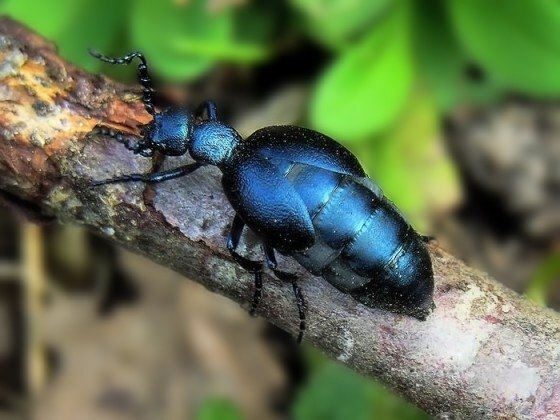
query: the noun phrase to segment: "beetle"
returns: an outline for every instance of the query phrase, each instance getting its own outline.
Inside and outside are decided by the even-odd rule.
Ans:
[[[338,289],[365,305],[411,316],[424,320],[434,307],[433,298],[434,282],[431,261],[425,245],[429,239],[417,233],[365,172],[354,155],[332,139],[316,131],[294,126],[273,126],[260,129],[244,140],[234,129],[218,120],[216,105],[211,101],[204,102],[193,111],[184,106],[171,106],[157,113],[153,101],[154,92],[145,57],[137,51],[116,59],[91,50],[93,57],[112,64],[129,64],[135,59],[139,60],[138,79],[143,91],[142,99],[146,110],[154,119],[141,127],[141,137],[135,136],[105,127],[98,127],[98,131],[117,140],[134,153],[148,157],[156,151],[168,156],[190,155],[194,162],[174,169],[148,174],[131,174],[94,182],[95,186],[124,182],[157,183],[185,176],[205,165],[215,165],[221,170],[223,191],[236,213],[227,240],[227,247],[233,258],[240,266],[254,275],[254,294],[250,311],[254,316],[261,299],[263,262],[250,260],[237,252],[243,230],[247,226],[261,241],[266,265],[280,280],[291,282],[299,313],[300,323],[297,341],[301,342],[306,325],[306,304],[294,274],[278,270],[275,252],[292,257],[313,275],[321,276]]]

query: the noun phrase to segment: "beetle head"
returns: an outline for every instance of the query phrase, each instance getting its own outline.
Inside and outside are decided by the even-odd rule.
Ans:
[[[183,107],[174,107],[155,114],[153,120],[142,128],[142,134],[145,140],[140,146],[139,154],[149,155],[155,150],[159,151],[168,156],[179,156],[185,154],[188,149],[189,138],[192,130],[192,119],[190,111]]]

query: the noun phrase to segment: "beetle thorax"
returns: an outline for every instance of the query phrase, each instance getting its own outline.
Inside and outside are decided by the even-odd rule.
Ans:
[[[233,128],[216,121],[205,121],[194,127],[189,148],[189,152],[192,158],[197,161],[202,163],[220,166],[226,162],[241,139],[239,135]]]

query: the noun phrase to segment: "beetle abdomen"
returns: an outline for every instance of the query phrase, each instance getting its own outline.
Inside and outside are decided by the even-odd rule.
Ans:
[[[343,292],[348,293],[367,306],[378,307],[423,318],[429,313],[432,305],[433,277],[429,255],[419,237],[393,206],[383,196],[380,190],[371,180],[333,172],[307,165],[295,164],[287,169],[286,176],[306,205],[314,225],[316,237],[314,245],[305,251],[290,253],[298,262],[315,275],[320,275]]]

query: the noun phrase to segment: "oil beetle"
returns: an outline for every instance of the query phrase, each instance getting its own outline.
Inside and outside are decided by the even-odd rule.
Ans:
[[[305,328],[305,302],[295,275],[278,269],[274,251],[294,258],[311,273],[324,278],[339,290],[352,296],[365,305],[408,315],[424,320],[433,308],[433,275],[430,257],[424,244],[428,239],[416,233],[390,201],[384,197],[379,187],[367,176],[355,157],[346,149],[328,137],[312,130],[291,126],[274,126],[260,129],[245,140],[231,127],[218,121],[216,107],[212,101],[203,102],[193,113],[186,107],[174,106],[157,113],[153,104],[154,91],[144,56],[137,51],[120,58],[112,58],[90,50],[94,57],[111,64],[130,64],[133,59],[139,59],[138,79],[143,89],[143,104],[154,120],[142,127],[142,137],[137,137],[103,127],[98,130],[120,142],[128,149],[142,156],[151,156],[156,151],[169,156],[190,155],[195,162],[175,169],[148,174],[132,174],[94,182],[95,186],[132,181],[156,183],[182,177],[205,165],[214,165],[221,169],[223,190],[236,213],[227,241],[227,247],[235,261],[243,268],[254,274],[255,287],[251,313],[255,313],[261,299],[263,263],[245,258],[236,252],[244,227],[250,228],[261,241],[266,264],[277,277],[292,284],[299,312],[300,321],[298,343],[302,339]]]

